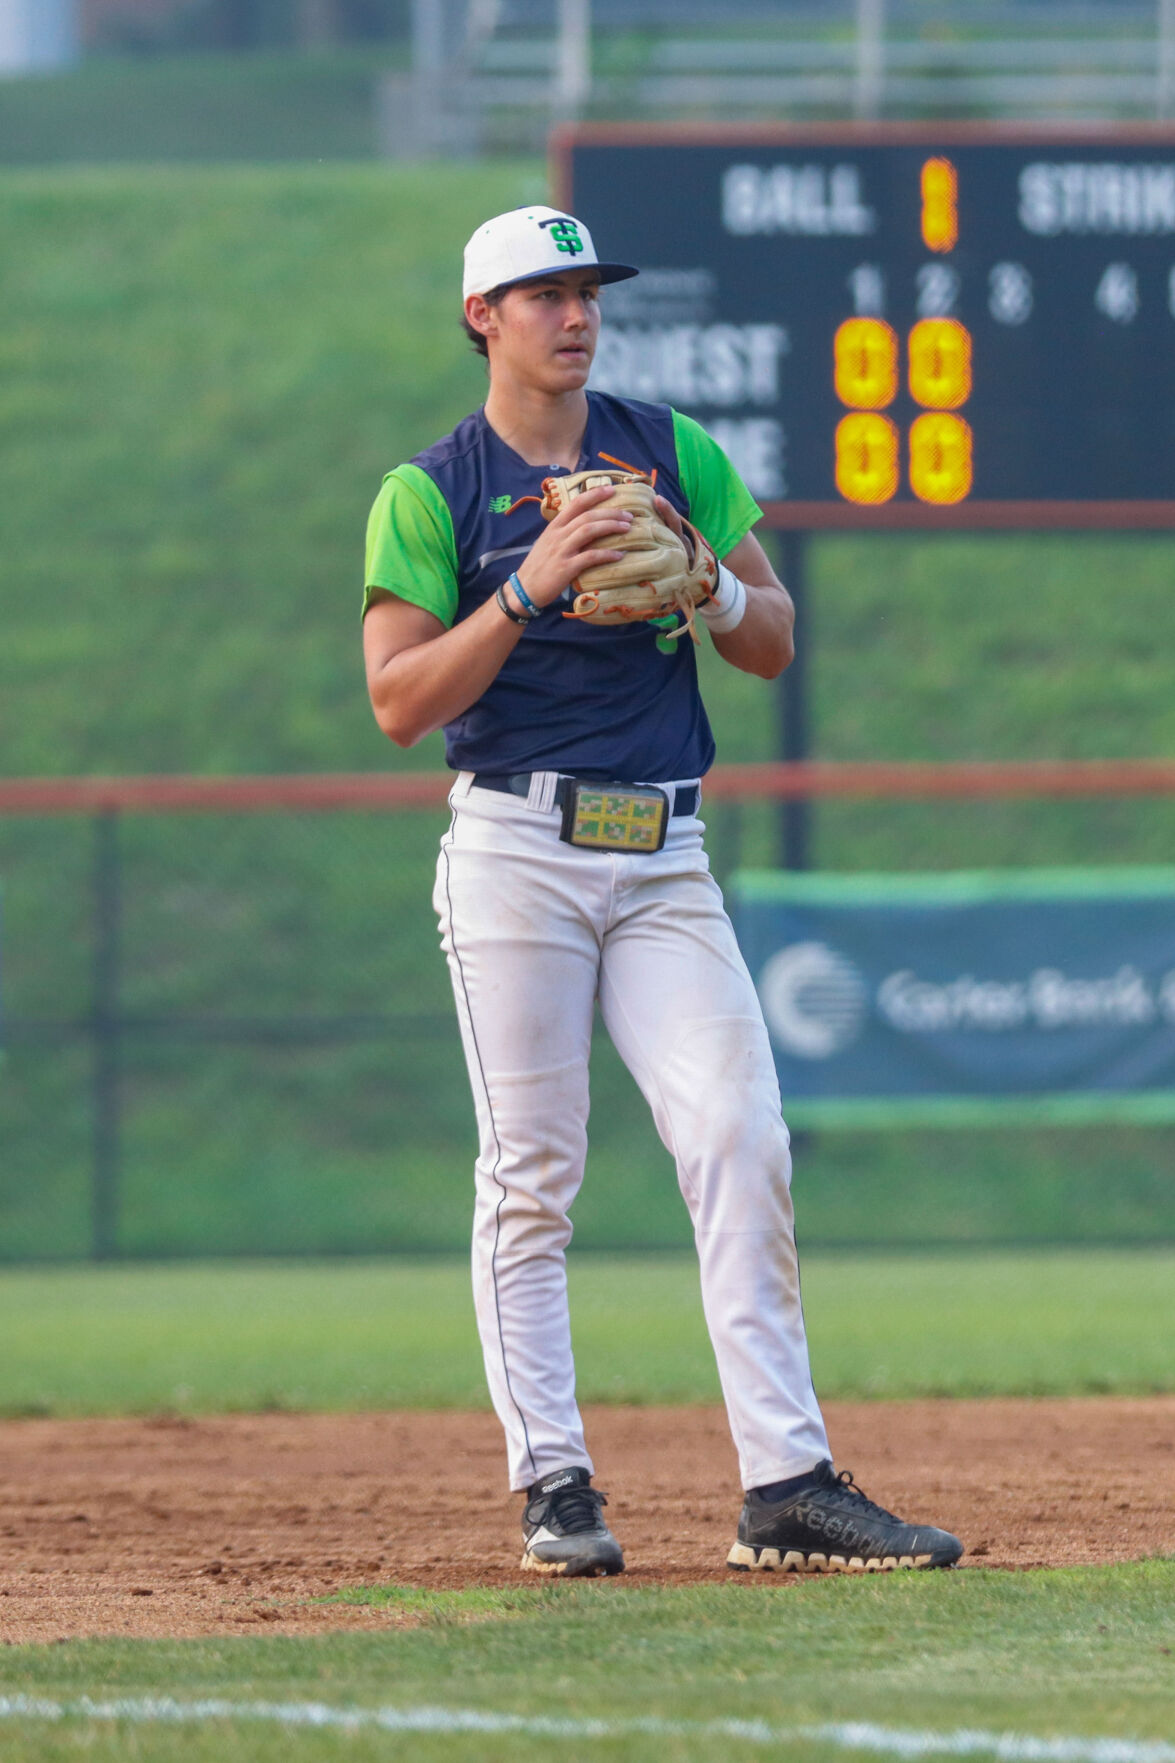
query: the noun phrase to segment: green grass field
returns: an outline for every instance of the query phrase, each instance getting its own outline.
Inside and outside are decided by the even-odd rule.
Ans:
[[[455,267],[462,239],[485,214],[543,194],[544,169],[535,161],[440,167],[358,165],[12,172],[0,176],[0,501],[6,513],[0,580],[0,748],[5,772],[270,771],[436,766],[436,740],[405,756],[379,742],[362,696],[357,625],[361,528],[380,476],[475,404],[484,383],[456,328]],[[1015,1763],[1175,1763],[1175,1563],[1168,1556],[1103,1570],[651,1589],[611,1584],[441,1595],[365,1586],[341,1595],[382,1604],[391,1626],[379,1634],[170,1643],[108,1641],[0,1649],[0,1757],[17,1763],[330,1759],[700,1759],[968,1754]],[[140,1256],[462,1246],[468,1230],[471,1117],[426,901],[433,828],[423,820],[297,822],[277,815],[256,823],[135,821],[125,828],[124,1002],[147,1026],[179,1010],[207,1037],[146,1026],[126,1037],[121,1248]],[[1169,686],[1170,538],[1026,536],[1002,539],[826,538],[812,547],[814,749],[841,758],[1143,755],[1173,751],[1175,718]],[[0,1274],[0,1414],[8,1416],[485,1403],[464,1257],[5,1269]],[[827,1396],[1140,1392],[1175,1390],[1175,1257],[1145,1246],[1129,1252],[805,1256],[805,1296],[817,1379]],[[1001,1238],[1175,1240],[1175,1134],[1107,1130],[818,1136],[798,1147],[796,1195],[802,1241],[969,1243]],[[85,1253],[90,1068],[74,1029],[90,1007],[89,827],[0,822],[7,1060],[0,1074],[0,1255]],[[828,806],[815,822],[816,861],[836,869],[1169,860],[1175,815],[1167,805]],[[717,1399],[691,1259],[573,1253],[571,1272],[582,1395],[607,1402]],[[684,1243],[685,1215],[629,1081],[602,1049],[578,1244]],[[68,117],[107,156],[115,139],[190,153],[210,121],[194,109],[189,70],[159,65],[131,128],[114,69],[5,93],[0,156],[43,157]],[[775,695],[706,661],[706,688],[724,758],[754,760],[774,751]],[[301,100],[331,154],[369,151],[370,107],[343,67],[306,65]],[[359,1046],[231,1039],[235,1021],[394,1011],[397,1032]],[[289,102],[260,59],[225,73],[219,97],[275,158],[289,151]],[[742,861],[771,859],[771,814],[742,815]],[[734,851],[731,818],[716,828],[720,864]]]
[[[637,1591],[609,1581],[503,1593],[365,1594],[411,1625],[382,1634],[186,1643],[91,1642],[0,1654],[0,1746],[7,1763],[182,1758],[202,1763],[268,1763],[272,1759],[433,1760],[602,1759],[615,1763],[796,1756],[804,1763],[828,1763],[847,1754],[916,1756],[952,1750],[951,1735],[970,1730],[970,1755],[1031,1757],[1023,1735],[1071,1741],[1050,1755],[1073,1763],[1099,1763],[1092,1739],[1131,1740],[1104,1763],[1170,1763],[1175,1690],[1175,1561],[1153,1561],[1110,1569],[1014,1575],[977,1571],[954,1575]],[[65,1717],[2,1717],[17,1697],[49,1704]],[[104,1717],[86,1712],[82,1698],[114,1705]],[[180,1712],[200,1701],[223,1704],[212,1713]]]
[[[173,1265],[101,1269],[13,1269],[0,1272],[0,1415],[56,1415],[267,1408],[328,1409],[486,1405],[466,1260]],[[1175,1252],[1092,1252],[910,1257],[816,1254],[804,1257],[804,1295],[817,1385],[830,1398],[1152,1392],[1175,1390]],[[572,1253],[569,1263],[580,1392],[586,1401],[649,1403],[720,1399],[702,1316],[693,1256],[636,1257]]]
[[[1175,1710],[1175,1558],[1155,1558],[1105,1569],[779,1582],[761,1577],[672,1589],[613,1582],[433,1593],[390,1585],[341,1587],[338,1602],[377,1606],[390,1625],[377,1633],[168,1642],[101,1640],[0,1648],[0,1754],[7,1763],[192,1759],[192,1763],[421,1759],[425,1763],[592,1757],[626,1763],[796,1756],[804,1763],[959,1753],[1011,1763],[1172,1763]],[[0,1274],[0,1411],[64,1414],[294,1405],[307,1408],[484,1402],[464,1265],[411,1262],[16,1270]],[[808,1256],[804,1291],[817,1380],[828,1395],[1127,1391],[1175,1389],[1175,1259],[1169,1253],[1089,1254],[917,1258]],[[571,1272],[583,1395],[595,1400],[713,1400],[717,1394],[690,1261],[572,1255]]]

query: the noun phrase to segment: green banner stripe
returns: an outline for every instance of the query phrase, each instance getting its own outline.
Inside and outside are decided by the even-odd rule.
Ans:
[[[1007,899],[1175,898],[1175,866],[1148,866],[1026,870],[954,871],[940,874],[799,872],[755,870],[739,871],[731,878],[727,889],[735,899],[750,902],[846,904],[855,906],[905,904],[954,906]]]
[[[1000,1098],[980,1097],[824,1098],[785,1102],[784,1113],[789,1126],[796,1130],[835,1129],[950,1128],[954,1127],[1082,1125],[1099,1123],[1153,1125],[1175,1122],[1175,1091],[1147,1092],[1082,1092]]]

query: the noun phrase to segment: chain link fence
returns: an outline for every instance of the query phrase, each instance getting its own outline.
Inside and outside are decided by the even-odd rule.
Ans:
[[[443,775],[350,778],[67,780],[0,786],[0,963],[4,1003],[0,1068],[0,1260],[453,1251],[467,1243],[476,1145],[473,1114],[431,899],[437,843],[446,823]],[[1175,1229],[1174,1131],[825,1134],[801,1146],[802,1218],[809,1243],[1146,1239]],[[1172,825],[1175,765],[808,765],[719,767],[707,787],[708,847],[720,882],[738,866],[770,866],[797,837],[795,810],[812,793],[824,797],[816,857],[836,862],[841,838],[866,851],[870,816],[904,823],[911,866],[1031,858],[1033,830],[1055,815],[1052,837],[1097,848],[1123,836],[1130,795],[1168,798],[1134,805],[1162,844]],[[677,1248],[690,1239],[672,1168],[637,1089],[601,1030],[594,1044],[588,1180],[574,1210],[578,1244],[590,1247]]]
[[[387,811],[138,813],[107,806],[94,813],[0,816],[0,958],[4,1004],[0,1074],[0,1259],[450,1249],[467,1235],[475,1128],[446,970],[430,902],[438,839],[446,823],[443,778],[430,778],[434,806]],[[581,1206],[580,1240],[599,1235],[637,1243],[687,1240],[672,1172],[633,1084],[602,1036],[596,1058],[592,1166],[624,1181],[624,1206],[615,1212],[615,1179]]]

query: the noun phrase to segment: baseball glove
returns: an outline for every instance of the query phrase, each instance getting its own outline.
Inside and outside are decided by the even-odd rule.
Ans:
[[[568,615],[594,624],[607,625],[665,619],[680,612],[685,622],[662,633],[672,639],[688,630],[696,643],[693,621],[697,607],[712,596],[718,577],[717,558],[708,543],[691,523],[684,521],[685,538],[681,540],[656,511],[654,480],[641,472],[588,470],[544,480],[541,513],[550,521],[578,495],[608,483],[615,487],[615,495],[604,505],[607,511],[627,509],[634,517],[628,532],[608,535],[600,546],[625,552],[622,560],[590,567],[571,584],[575,592],[572,610]]]

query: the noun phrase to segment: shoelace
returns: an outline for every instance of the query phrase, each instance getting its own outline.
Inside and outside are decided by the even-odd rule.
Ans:
[[[600,1509],[608,1503],[604,1493],[590,1486],[571,1486],[536,1498],[528,1502],[524,1516],[526,1523],[541,1526],[551,1517],[567,1532],[593,1528],[598,1519]]]
[[[846,1469],[839,1472],[836,1476],[834,1485],[844,1498],[851,1501],[855,1509],[862,1509],[894,1522],[900,1522],[895,1515],[868,1498],[855,1482],[852,1473]]]

